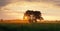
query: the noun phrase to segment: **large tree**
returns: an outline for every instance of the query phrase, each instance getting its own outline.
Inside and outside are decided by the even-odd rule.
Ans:
[[[35,21],[36,23],[38,18],[40,21],[43,20],[43,17],[41,17],[41,12],[39,11],[27,10],[24,15],[24,16],[28,16],[29,18],[27,19],[31,22]]]

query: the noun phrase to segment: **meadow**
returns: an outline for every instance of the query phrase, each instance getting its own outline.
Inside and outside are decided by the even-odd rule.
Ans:
[[[60,23],[29,23],[31,24],[25,23],[26,24],[22,23],[0,23],[0,31],[60,31]]]

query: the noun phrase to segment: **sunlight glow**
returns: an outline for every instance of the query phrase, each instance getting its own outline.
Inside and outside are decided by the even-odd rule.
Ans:
[[[24,12],[29,9],[31,9],[31,10],[39,10],[39,11],[44,11],[45,12],[46,10],[48,10],[48,9],[54,9],[54,5],[50,3],[49,5],[48,3],[42,3],[42,2],[25,2],[25,1],[20,1],[20,2],[11,3],[3,7],[3,6],[1,10],[5,10],[6,12],[10,12],[10,13],[7,13],[7,15],[10,15],[10,16],[15,16],[16,18],[23,19]],[[43,17],[48,17],[48,19],[53,19],[51,16],[43,16]],[[11,12],[13,12],[12,14]],[[21,14],[20,12],[22,12]],[[43,18],[46,19],[46,18]],[[10,12],[10,11],[12,11]],[[54,18],[56,18],[54,17]]]

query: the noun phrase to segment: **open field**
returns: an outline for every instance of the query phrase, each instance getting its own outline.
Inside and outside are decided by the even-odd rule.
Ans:
[[[26,23],[24,24],[20,23],[22,24],[18,23],[0,23],[0,31],[60,31],[60,23],[34,23],[28,24]]]
[[[29,23],[29,21],[25,20],[3,20],[1,21],[0,19],[0,23]],[[60,23],[60,19],[59,21],[57,20],[53,21],[43,20],[44,21],[39,21],[36,23]]]
[[[29,21],[17,20],[4,20],[6,21],[2,20],[4,21],[0,21],[0,31],[60,31],[60,21],[40,21],[36,23],[29,23]]]

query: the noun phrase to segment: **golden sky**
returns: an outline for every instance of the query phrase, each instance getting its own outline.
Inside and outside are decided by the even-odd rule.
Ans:
[[[58,0],[53,1],[55,0],[52,1],[50,0],[49,1],[47,0],[34,0],[36,1],[32,0],[27,0],[29,1],[25,0],[10,0],[11,3],[9,3],[1,7],[0,16],[3,16],[1,17],[0,18],[7,19],[23,19],[24,12],[29,9],[32,10],[37,10],[41,11],[42,15],[42,17],[46,20],[60,20],[60,8],[59,4],[58,4],[54,1],[56,1]],[[6,1],[7,3],[7,0]]]

